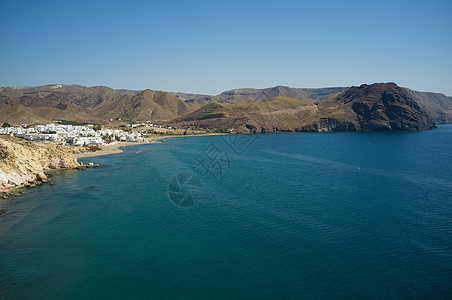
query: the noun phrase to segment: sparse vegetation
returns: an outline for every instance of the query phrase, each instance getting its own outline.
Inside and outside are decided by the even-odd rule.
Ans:
[[[53,121],[60,124],[88,126],[88,121],[97,120],[98,124],[94,123],[94,130],[98,130],[104,126],[119,128],[131,128],[139,127],[145,130],[149,128],[140,123],[154,124],[154,131],[149,131],[148,134],[184,134],[184,128],[190,134],[199,134],[203,132],[214,132],[223,133],[227,132],[242,133],[250,132],[249,128],[253,128],[253,132],[262,130],[266,132],[285,131],[317,131],[320,126],[320,119],[338,120],[348,123],[352,122],[356,128],[360,128],[356,120],[356,113],[350,106],[338,102],[338,96],[347,92],[346,88],[302,89],[294,89],[282,86],[260,90],[233,90],[214,97],[208,100],[185,102],[169,93],[148,90],[138,93],[119,94],[113,90],[83,87],[79,86],[75,89],[68,87],[59,88],[60,98],[55,100],[68,108],[63,110],[48,106],[40,95],[41,87],[29,88],[26,98],[20,98],[21,91],[17,90],[15,95],[5,95],[8,104],[2,111],[0,115],[4,120],[3,127],[11,126],[8,122],[33,124]],[[402,89],[398,92],[409,92],[404,98],[413,98],[424,110],[441,123],[448,123],[452,118],[452,102],[444,96],[433,95]],[[364,97],[355,101],[367,101]],[[79,121],[69,121],[74,117]],[[327,124],[328,131],[332,127]],[[20,115],[20,120],[14,117]]]
[[[106,134],[102,136],[102,138],[106,143],[110,143],[114,141],[114,140],[118,140],[119,142],[120,138],[121,137],[117,137],[113,134]]]
[[[216,128],[209,130],[213,133],[229,133],[229,131],[227,129],[223,128]]]
[[[0,148],[0,160],[4,160],[9,157],[9,154],[5,148],[1,147]]]
[[[92,124],[93,125],[98,125],[97,123],[95,124],[91,123],[81,122],[66,120],[54,120],[54,122],[63,125],[67,125],[80,126],[84,126]]]

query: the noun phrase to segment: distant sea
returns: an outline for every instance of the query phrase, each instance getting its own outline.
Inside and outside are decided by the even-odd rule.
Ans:
[[[129,146],[124,153],[82,160],[103,164],[105,168],[58,172],[53,177],[54,184],[27,190],[25,195],[0,201],[0,208],[13,211],[0,218],[0,299],[226,299],[305,298],[326,299],[377,298],[381,299],[420,298],[440,299],[452,297],[452,125],[444,125],[435,130],[418,132],[338,133],[301,133],[173,138],[159,144]]]

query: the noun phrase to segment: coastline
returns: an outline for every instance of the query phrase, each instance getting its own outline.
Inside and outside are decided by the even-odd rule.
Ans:
[[[78,159],[94,157],[102,156],[106,155],[115,154],[123,152],[123,148],[128,146],[137,145],[147,144],[160,143],[156,140],[163,138],[161,137],[153,139],[155,138],[146,139],[145,141],[141,142],[123,142],[111,145],[108,145],[100,146],[101,148],[102,149],[94,152],[87,152],[75,154],[75,157]]]
[[[25,187],[33,188],[47,183],[51,180],[47,177],[55,170],[74,169],[81,166],[74,155],[84,149],[78,148],[74,148],[70,146],[46,143],[42,142],[33,142],[15,137],[5,136],[0,139],[0,197],[5,199],[16,194],[16,190]],[[94,167],[94,164],[87,166]]]
[[[121,142],[116,144],[100,146],[102,149],[94,152],[90,152],[78,153],[74,155],[78,159],[88,158],[101,156],[121,153],[125,147],[129,146],[138,145],[149,144],[162,143],[158,141],[170,138],[196,137],[204,136],[208,136],[225,135],[224,133],[209,133],[207,134],[203,134],[181,135],[168,135],[158,136],[147,138],[142,142]]]
[[[174,137],[188,137],[201,136],[222,135],[215,133],[210,134],[195,135],[172,135],[154,136],[146,139],[142,142],[123,142],[111,145],[100,146],[100,150],[92,152],[86,149],[80,147],[61,145],[39,142],[32,142],[13,137],[4,137],[0,139],[0,198],[6,199],[12,196],[17,196],[23,193],[22,188],[33,188],[47,183],[51,185],[49,176],[56,170],[95,168],[101,167],[99,165],[91,162],[88,165],[78,161],[80,159],[107,155],[121,153],[125,147],[135,145],[161,143],[159,140],[163,140]]]

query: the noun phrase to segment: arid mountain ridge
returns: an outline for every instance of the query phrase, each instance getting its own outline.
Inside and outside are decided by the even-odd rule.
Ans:
[[[116,90],[104,86],[88,87],[77,85],[50,85],[35,87],[0,87],[0,121],[15,124],[34,124],[50,122],[54,119],[89,122],[150,121],[185,126],[232,129],[236,132],[320,131],[344,130],[349,131],[372,130],[419,130],[432,128],[432,120],[438,124],[452,123],[452,100],[442,94],[421,92],[399,87],[393,83],[386,83],[347,88],[339,87],[313,89],[278,86],[265,89],[237,89],[224,92],[216,96],[146,90],[142,91]]]
[[[248,88],[229,90],[231,91],[226,91],[216,96],[212,96],[180,93],[172,93],[187,102],[206,104],[207,103],[237,103],[255,101],[262,101],[277,97],[283,97],[307,100],[322,101],[338,93],[345,91],[347,87],[312,88],[292,88],[284,86],[276,86],[271,88],[259,89]]]
[[[297,99],[284,97],[277,97],[266,100],[232,104],[228,103],[210,103],[191,113],[174,120],[175,125],[183,127],[187,126],[225,128],[231,128],[236,132],[242,133],[247,132],[263,133],[269,132],[304,131],[313,132],[328,131],[412,131],[430,129],[435,127],[434,122],[409,95],[407,91],[392,83],[364,85],[358,87],[352,87],[323,101],[314,102],[310,100]]]

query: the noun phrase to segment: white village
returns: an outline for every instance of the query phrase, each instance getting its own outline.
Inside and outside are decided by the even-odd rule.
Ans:
[[[100,126],[86,125],[88,126],[67,125],[51,123],[46,125],[38,125],[31,127],[26,125],[6,127],[0,127],[0,134],[13,136],[31,141],[39,141],[64,144],[79,146],[97,146],[122,142],[140,142],[144,141],[144,131],[133,131],[130,129],[125,130],[119,129],[112,129],[100,128]]]

